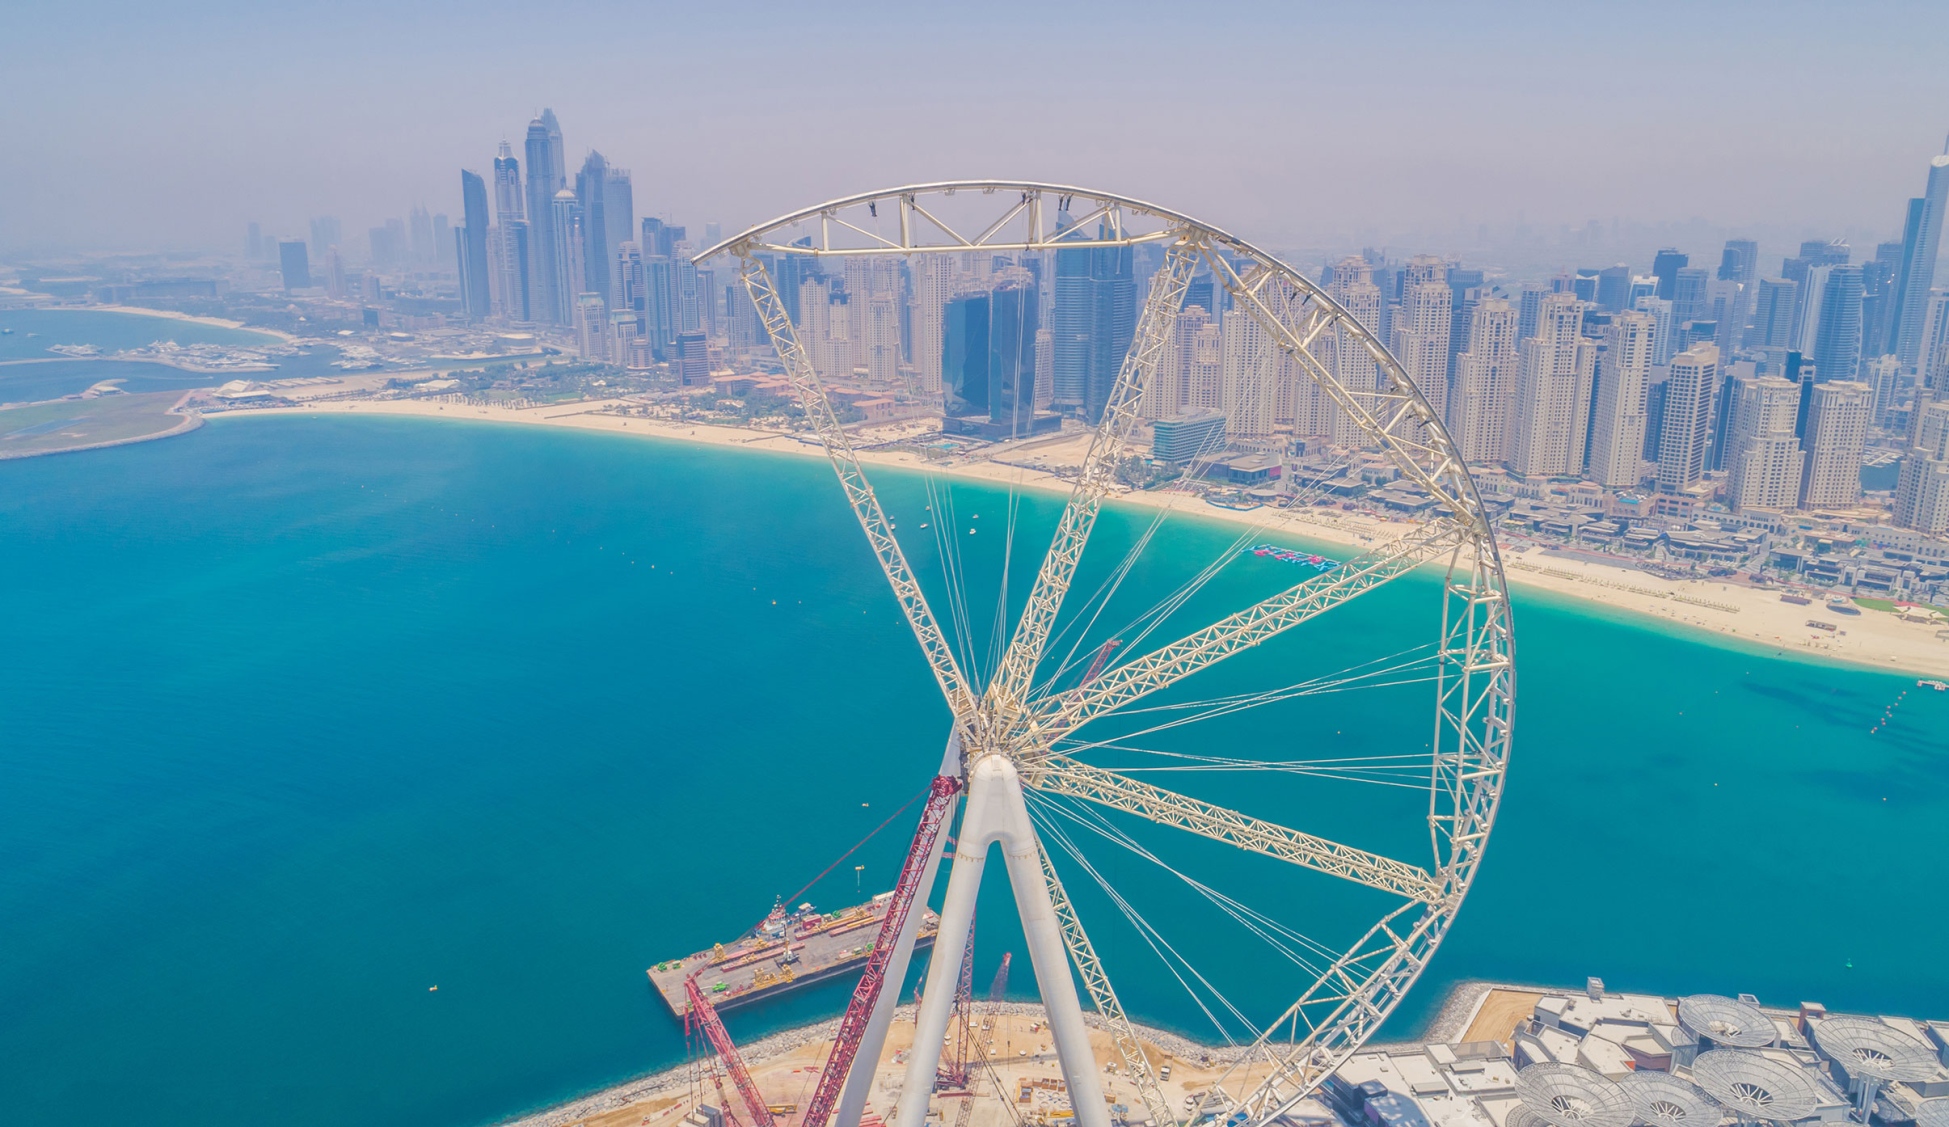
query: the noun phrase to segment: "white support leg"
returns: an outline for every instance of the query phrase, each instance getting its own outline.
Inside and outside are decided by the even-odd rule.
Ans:
[[[951,806],[936,837],[912,906],[901,931],[871,1018],[850,1068],[832,1127],[858,1127],[884,1048],[885,1037],[908,973],[920,920],[924,914],[953,823],[953,810]],[[958,729],[950,730],[939,775],[958,776],[963,773],[962,746]],[[937,934],[936,949],[941,947],[946,931]]]
[[[1099,1073],[1090,1044],[1066,948],[1041,867],[1040,845],[1023,807],[1019,832],[1004,841],[1004,857],[1038,986],[1078,1127],[1109,1127],[1109,1118]]]
[[[970,792],[941,913],[939,936],[930,959],[926,991],[916,1019],[915,1041],[907,1063],[895,1127],[922,1127],[927,1113],[947,1025],[952,1015],[965,942],[972,920],[989,844],[994,838],[974,832],[987,817],[983,792],[977,787]],[[946,937],[963,936],[957,944]]]

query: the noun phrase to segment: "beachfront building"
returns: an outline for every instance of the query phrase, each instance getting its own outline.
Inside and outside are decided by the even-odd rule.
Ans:
[[[1862,453],[1874,411],[1875,391],[1868,383],[1838,380],[1813,385],[1811,405],[1807,409],[1803,443],[1806,453],[1798,500],[1801,508],[1852,506],[1861,499],[1860,470]]]
[[[1774,376],[1737,378],[1729,440],[1727,501],[1736,512],[1752,509],[1782,509],[1792,507],[1799,493],[1805,456],[1795,432],[1801,388],[1796,382]]]

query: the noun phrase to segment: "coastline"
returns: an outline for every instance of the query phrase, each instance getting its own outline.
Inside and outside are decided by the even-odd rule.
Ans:
[[[1832,633],[1807,628],[1808,616],[1824,614],[1820,607],[1780,603],[1777,592],[1705,580],[1670,580],[1640,571],[1562,557],[1543,548],[1502,552],[1509,586],[1606,608],[1681,634],[1768,655],[1843,664],[1890,673],[1949,678],[1949,643],[1935,637],[1935,626],[1899,622],[1893,615],[1869,611],[1848,618]],[[625,402],[619,398],[531,408],[489,407],[455,401],[423,400],[320,401],[296,407],[252,408],[221,412],[210,419],[308,414],[380,415],[562,427],[823,460],[824,450],[801,434],[705,424],[688,425],[602,413]],[[1226,510],[1187,493],[1134,491],[1113,496],[1110,502],[1302,537],[1323,544],[1358,550],[1392,537],[1389,523],[1333,510]],[[942,465],[906,452],[866,449],[858,454],[863,463],[946,475],[1061,496],[1070,492],[1070,482],[1036,465],[1002,459],[1055,444],[1042,440],[1000,452],[989,460]]]
[[[298,337],[280,330],[249,326],[242,322],[228,319],[193,315],[177,311],[117,305],[97,305],[75,309],[81,312],[107,312],[159,318],[266,335],[290,343],[296,341]],[[48,306],[44,311],[62,311],[68,307]]]

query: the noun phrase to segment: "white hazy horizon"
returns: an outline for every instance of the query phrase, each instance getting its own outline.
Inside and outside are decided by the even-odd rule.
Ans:
[[[1719,237],[1756,236],[1769,258],[1807,238],[1847,238],[1861,259],[1893,237],[1949,127],[1949,5],[1899,4],[1364,6],[963,5],[955,9],[857,5],[816,17],[785,5],[337,5],[299,11],[224,2],[174,6],[81,3],[15,13],[4,52],[13,108],[0,123],[0,253],[239,249],[251,220],[269,235],[304,236],[311,216],[337,216],[349,243],[418,203],[459,220],[459,169],[488,172],[500,140],[520,148],[527,121],[545,105],[560,117],[572,170],[591,148],[633,173],[637,213],[733,229],[821,199],[896,183],[963,177],[1018,177],[1103,187],[1169,204],[1274,247],[1386,245],[1460,254],[1484,246],[1581,245],[1591,265],[1644,258],[1639,248],[1684,240],[1696,263],[1716,265]]]

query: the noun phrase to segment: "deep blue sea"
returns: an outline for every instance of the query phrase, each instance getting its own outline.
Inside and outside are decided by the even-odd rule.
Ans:
[[[738,933],[916,794],[938,761],[947,714],[824,462],[593,434],[423,420],[294,417],[223,420],[168,441],[0,464],[0,1105],[19,1123],[92,1118],[91,1106],[157,1124],[482,1124],[680,1061],[684,1039],[642,974],[648,964]],[[1706,642],[1621,616],[1530,595],[1518,599],[1520,685],[1516,758],[1489,858],[1449,940],[1393,1025],[1408,1034],[1457,979],[1482,977],[1680,993],[1710,990],[1869,1011],[1948,1016],[1949,695],[1913,691],[1914,680]],[[1426,741],[1426,685],[1297,700],[1198,736],[1239,752],[1373,754]],[[1293,968],[1199,916],[1184,886],[1102,843],[1085,852],[1248,1011],[1276,1010]],[[961,483],[931,496],[919,477],[883,475],[880,492],[940,603],[942,560],[918,522],[954,511],[979,649],[1010,508],[1005,490]],[[1422,639],[1429,585],[1403,582],[1268,649],[1267,660],[1305,675]],[[1192,841],[1177,856],[1217,884],[1331,939],[1366,909],[1365,890],[1271,870]],[[1097,889],[1071,867],[1065,877],[1129,1007],[1141,1018],[1209,1037],[1212,1028]],[[1282,820],[1367,845],[1412,838],[1414,811],[1372,787],[1299,782],[1291,792],[1203,797],[1285,803]],[[1124,586],[1144,606],[1232,540],[1224,526],[1183,521]],[[834,907],[891,884],[912,811],[806,896]],[[1001,884],[991,878],[978,931],[976,981],[1016,948],[1011,994],[1034,992]],[[846,987],[837,984],[731,1016],[741,1038],[838,1011]],[[1213,600],[1292,581],[1283,564],[1246,559],[1209,590]],[[1112,510],[1098,535],[1111,562],[1150,518]],[[1026,543],[1043,536],[1057,506],[1030,498],[1016,515]]]

